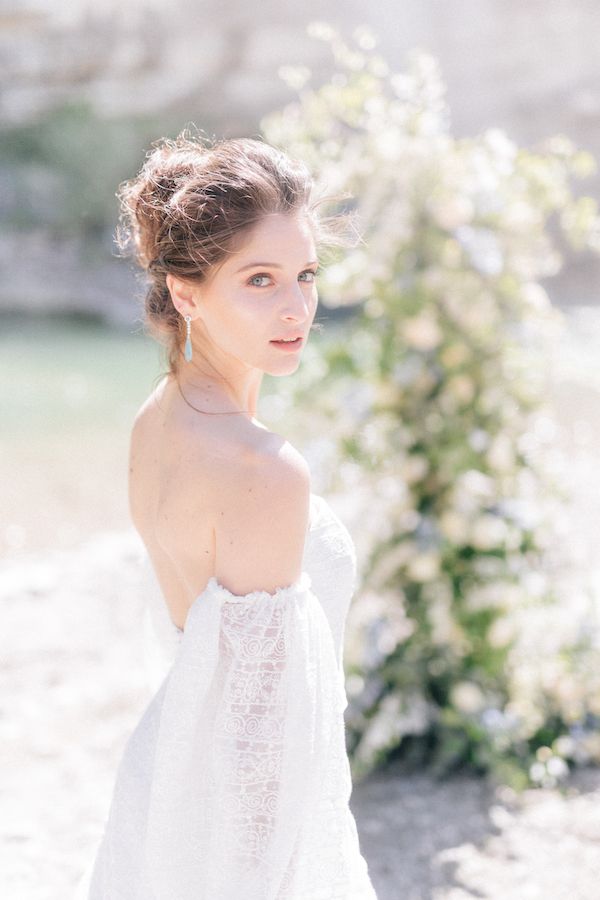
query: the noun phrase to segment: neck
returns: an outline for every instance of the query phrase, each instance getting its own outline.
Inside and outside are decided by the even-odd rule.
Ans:
[[[260,377],[251,383],[245,385],[246,390],[237,392],[234,385],[224,381],[217,381],[197,372],[183,374],[181,368],[176,374],[171,373],[171,377],[176,381],[181,395],[186,403],[196,409],[207,414],[219,415],[242,415],[250,420],[256,416],[259,388],[263,372],[257,373]]]

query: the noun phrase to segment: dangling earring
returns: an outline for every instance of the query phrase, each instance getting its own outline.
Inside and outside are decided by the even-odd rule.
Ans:
[[[187,333],[184,351],[185,358],[188,362],[192,360],[192,354],[191,331],[191,316],[185,314],[184,318],[186,323]]]

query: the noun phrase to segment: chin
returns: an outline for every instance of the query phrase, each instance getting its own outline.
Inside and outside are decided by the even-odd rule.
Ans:
[[[263,371],[267,374],[276,377],[280,377],[292,374],[297,370],[300,362],[300,357],[294,359],[290,359],[282,362],[275,367],[272,363],[265,367]]]

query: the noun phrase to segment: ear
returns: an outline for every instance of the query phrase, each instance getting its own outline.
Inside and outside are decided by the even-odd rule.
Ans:
[[[173,303],[178,312],[182,315],[191,315],[194,319],[198,310],[198,293],[196,288],[187,282],[176,276],[167,272],[166,279],[166,284],[170,294]]]

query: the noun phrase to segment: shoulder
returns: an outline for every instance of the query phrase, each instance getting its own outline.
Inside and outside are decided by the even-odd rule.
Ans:
[[[151,436],[153,431],[164,421],[165,409],[163,405],[165,398],[166,379],[163,380],[138,408],[133,418],[129,435],[129,442],[132,453],[142,441]]]
[[[282,439],[274,442],[267,441],[265,435],[265,441],[251,452],[216,468],[212,481],[210,504],[214,526],[215,552],[215,575],[218,581],[232,592],[241,595],[257,590],[272,592],[295,581],[301,573],[303,555],[310,514],[310,472],[306,461],[292,445]]]
[[[236,456],[223,458],[212,470],[211,480],[219,497],[231,505],[242,503],[250,508],[263,505],[274,511],[283,512],[286,505],[291,502],[294,507],[310,496],[310,471],[306,460],[287,440],[271,434],[260,437],[253,445],[245,444]]]
[[[148,427],[155,423],[156,419],[164,415],[168,404],[168,399],[167,395],[169,386],[169,380],[166,376],[161,381],[140,405],[133,417],[131,431],[132,436],[136,436],[143,432]]]
[[[258,433],[230,443],[221,453],[212,453],[210,466],[204,466],[203,473],[209,484],[215,506],[220,510],[237,508],[240,512],[245,509],[250,513],[262,510],[269,514],[287,515],[286,510],[295,511],[309,500],[311,484],[310,470],[304,457],[291,443],[281,436],[261,429]]]

